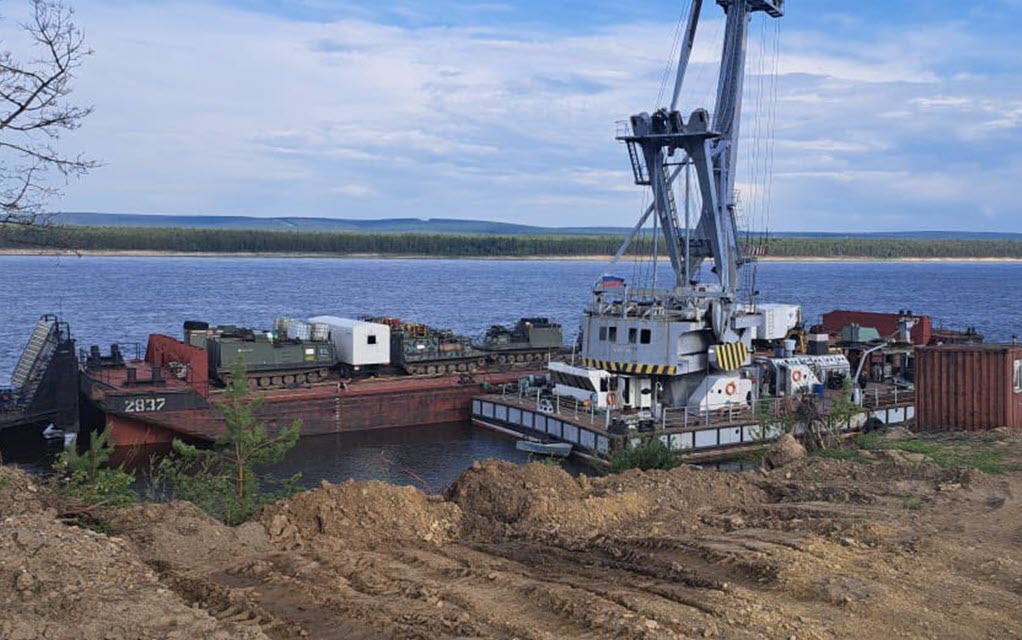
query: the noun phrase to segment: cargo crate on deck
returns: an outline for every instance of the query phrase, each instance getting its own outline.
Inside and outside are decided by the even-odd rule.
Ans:
[[[334,344],[339,360],[345,364],[357,367],[390,364],[390,329],[388,325],[330,316],[318,316],[308,320],[314,326],[319,325],[327,328],[327,339]]]

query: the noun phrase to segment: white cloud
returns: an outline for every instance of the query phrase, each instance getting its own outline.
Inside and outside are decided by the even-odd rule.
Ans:
[[[376,190],[372,186],[357,184],[348,184],[335,188],[335,191],[344,195],[359,198],[370,196],[376,194]]]
[[[571,32],[528,31],[509,26],[403,27],[373,21],[369,13],[353,11],[335,22],[305,22],[202,3],[115,3],[95,1],[79,6],[79,19],[96,54],[82,72],[77,95],[97,111],[69,141],[107,164],[67,191],[63,209],[276,215],[478,217],[550,225],[631,225],[641,204],[642,191],[632,184],[626,153],[613,139],[615,121],[651,107],[670,44],[672,25],[641,23]],[[1022,72],[1016,64],[1009,77],[949,68],[957,49],[1004,64],[1008,53],[953,26],[864,30],[856,43],[803,29],[782,33],[781,79],[773,163],[767,163],[766,149],[747,143],[768,124],[764,112],[756,125],[755,78],[748,83],[742,177],[743,199],[761,210],[772,192],[773,228],[821,228],[806,212],[826,209],[828,227],[878,228],[892,221],[914,227],[965,225],[960,211],[984,209],[1003,225],[1022,210],[1014,198],[1002,198],[1018,179],[1004,168],[1018,163],[1022,116]],[[697,47],[683,109],[712,105],[713,46]],[[721,20],[706,22],[700,36],[719,41]],[[762,177],[776,175],[775,189],[765,190]],[[481,13],[507,9],[496,5],[476,8]]]

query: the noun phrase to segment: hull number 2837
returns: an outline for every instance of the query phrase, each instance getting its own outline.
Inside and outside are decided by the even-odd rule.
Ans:
[[[166,399],[161,397],[152,397],[148,398],[143,398],[127,399],[125,402],[124,412],[128,413],[151,412],[157,412],[162,410],[166,403]]]

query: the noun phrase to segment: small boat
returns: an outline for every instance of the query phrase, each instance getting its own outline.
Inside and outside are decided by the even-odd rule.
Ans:
[[[543,455],[557,457],[566,457],[570,455],[573,447],[571,443],[560,443],[552,442],[546,443],[533,440],[522,439],[517,441],[516,446],[517,450],[539,455]]]

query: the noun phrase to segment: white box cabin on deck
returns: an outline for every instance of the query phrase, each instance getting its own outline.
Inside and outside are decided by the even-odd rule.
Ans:
[[[649,378],[642,378],[616,375],[607,371],[577,366],[559,362],[549,362],[548,369],[551,379],[555,385],[555,395],[574,398],[580,402],[587,402],[596,408],[603,409],[608,407],[619,408],[650,409],[652,404],[652,384]]]
[[[548,367],[551,379],[555,386],[555,395],[574,398],[580,402],[588,402],[598,408],[607,408],[607,393],[618,391],[611,386],[613,376],[609,372],[581,367],[559,362],[549,362]]]
[[[386,365],[390,363],[391,342],[390,337],[390,327],[386,325],[330,316],[320,316],[308,319],[308,322],[326,325],[330,328],[329,339],[334,345],[339,359],[342,363],[355,367]]]

